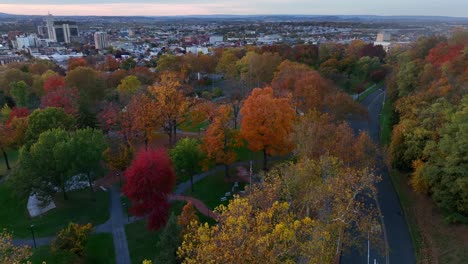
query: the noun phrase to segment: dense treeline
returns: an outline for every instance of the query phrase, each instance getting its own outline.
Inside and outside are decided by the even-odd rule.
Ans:
[[[468,32],[458,29],[450,39],[435,37],[421,38],[412,47],[394,50],[387,59],[392,68],[392,73],[389,77],[388,84],[389,98],[393,100],[398,122],[394,125],[390,149],[391,159],[394,166],[400,169],[413,171],[410,181],[415,191],[430,194],[436,204],[446,212],[448,221],[463,222],[468,221],[468,99]]]

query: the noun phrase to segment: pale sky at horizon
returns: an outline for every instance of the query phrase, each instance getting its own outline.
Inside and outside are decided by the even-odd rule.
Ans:
[[[0,0],[0,12],[15,14],[36,15],[44,15],[49,12],[55,15],[107,15],[132,16],[136,15],[147,16],[199,15],[222,14],[248,15],[265,14],[335,15],[412,15],[468,17],[468,0],[392,0],[388,1],[370,0],[287,0],[202,0],[198,1],[182,0],[137,0],[133,1],[123,0]]]

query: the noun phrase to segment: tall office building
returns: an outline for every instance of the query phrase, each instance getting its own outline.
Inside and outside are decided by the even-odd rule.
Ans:
[[[76,22],[66,21],[54,21],[53,15],[49,14],[48,15],[45,20],[48,34],[48,38],[53,41],[63,43],[70,43],[73,36],[74,37],[79,36],[78,28]]]
[[[95,48],[99,50],[107,48],[109,46],[108,41],[108,37],[107,33],[103,32],[95,32],[94,34]]]
[[[49,39],[53,41],[57,41],[54,26],[54,21],[53,16],[49,13],[45,20],[47,29],[48,37]]]

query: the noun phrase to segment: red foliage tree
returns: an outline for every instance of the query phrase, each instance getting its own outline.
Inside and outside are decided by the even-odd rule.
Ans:
[[[63,86],[59,86],[54,89],[47,92],[41,99],[41,108],[52,107],[56,107],[63,108],[67,114],[73,115],[77,114],[78,110],[78,98],[79,100],[78,90],[73,88],[68,89]]]
[[[464,45],[449,45],[448,43],[444,42],[439,44],[430,50],[428,56],[427,54],[426,61],[427,61],[436,66],[440,66],[446,62],[451,61],[462,53],[464,48]]]
[[[83,67],[87,66],[87,63],[85,59],[83,58],[70,58],[68,61],[68,63],[67,70],[70,71],[76,68],[81,66]]]
[[[65,86],[65,78],[61,76],[56,75],[52,75],[46,79],[43,86],[45,94],[58,88],[64,88]]]
[[[29,109],[20,107],[17,107],[13,108],[9,115],[9,116],[5,124],[8,126],[10,125],[12,121],[16,118],[23,118],[27,117],[30,113]]]
[[[167,220],[170,206],[168,201],[168,197],[175,185],[176,178],[172,163],[165,148],[157,150],[141,150],[137,155],[130,166],[125,172],[126,183],[122,190],[132,202],[131,213],[137,216],[149,216],[147,228],[150,230],[154,230],[164,226]]]
[[[119,121],[119,115],[120,109],[116,103],[111,102],[109,103],[105,103],[102,108],[98,115],[98,122],[101,129],[106,132],[110,131],[117,128]]]

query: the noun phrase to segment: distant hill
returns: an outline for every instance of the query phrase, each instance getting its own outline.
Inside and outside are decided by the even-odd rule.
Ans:
[[[457,22],[468,23],[468,17],[431,16],[389,16],[367,15],[288,15],[276,14],[254,15],[240,15],[218,14],[212,15],[189,15],[167,16],[75,16],[56,16],[56,18],[83,19],[90,19],[94,18],[107,19],[115,18],[144,19],[152,18],[158,20],[190,19],[211,20],[249,20],[290,21],[311,21],[360,22],[391,22],[399,21],[442,22]],[[12,18],[31,17],[31,15],[10,14],[0,12],[0,18]],[[38,14],[36,15],[32,15],[32,17],[38,17],[43,15]]]

